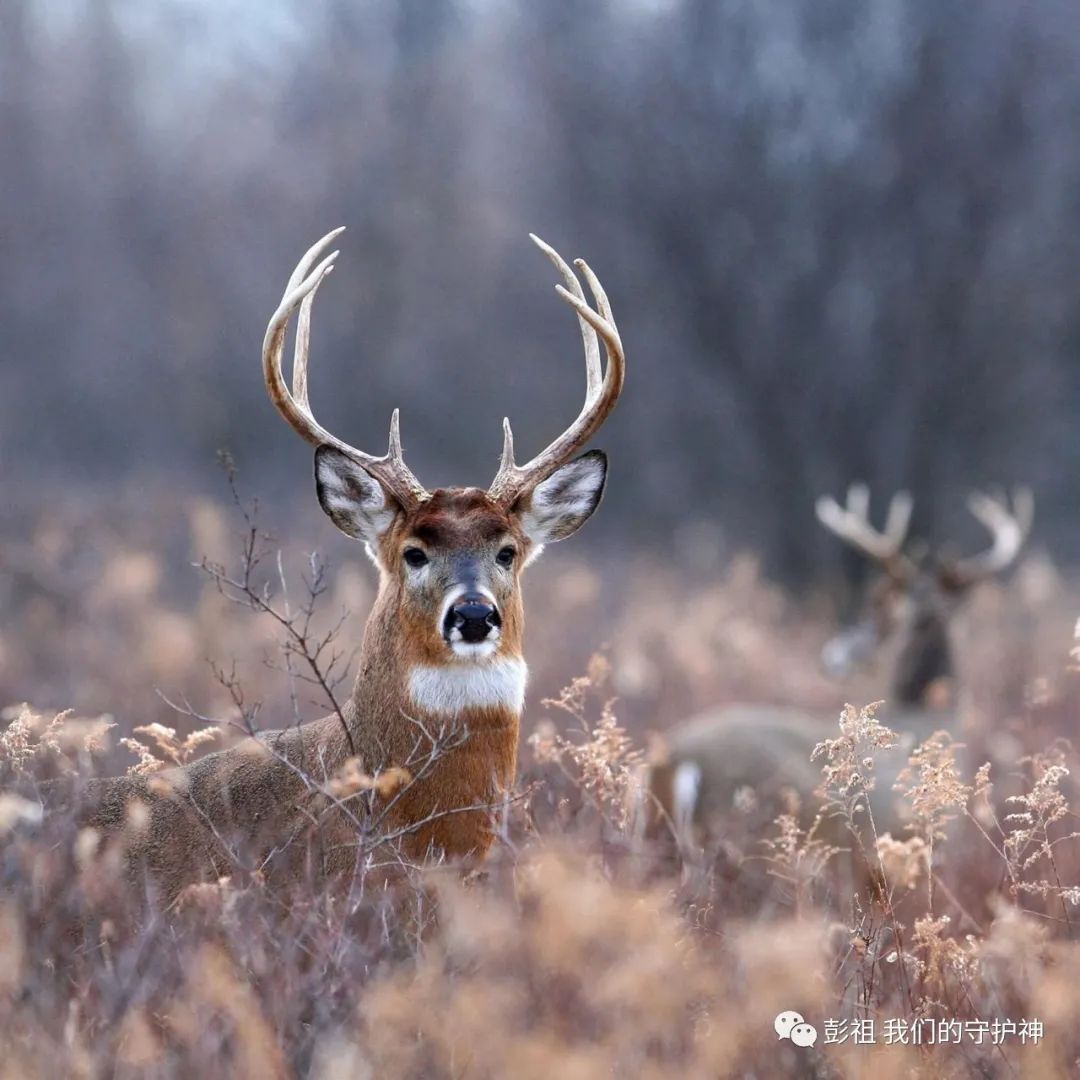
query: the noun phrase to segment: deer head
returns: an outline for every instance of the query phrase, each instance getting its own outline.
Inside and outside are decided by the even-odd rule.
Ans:
[[[969,510],[992,534],[991,546],[977,555],[956,560],[939,551],[911,554],[904,551],[913,503],[908,492],[898,492],[891,500],[883,532],[877,530],[869,523],[869,491],[863,484],[851,485],[844,507],[827,495],[817,499],[816,510],[819,521],[830,531],[879,564],[882,574],[869,590],[866,614],[855,626],[832,639],[823,649],[823,663],[833,674],[847,674],[869,658],[885,640],[897,633],[904,635],[891,694],[898,704],[924,704],[931,686],[953,674],[947,626],[953,611],[973,586],[1007,569],[1016,559],[1031,528],[1035,502],[1027,488],[1017,489],[1011,501],[976,491],[967,497]]]
[[[584,260],[575,262],[594,296],[597,311],[589,306],[576,274],[550,246],[531,236],[563,277],[556,291],[577,313],[584,345],[586,374],[585,402],[577,418],[551,444],[524,465],[516,464],[510,421],[503,420],[503,448],[499,470],[488,489],[454,487],[428,492],[404,463],[397,409],[392,415],[387,453],[376,457],[340,440],[316,422],[308,401],[307,377],[311,308],[319,286],[331,270],[339,252],[319,257],[342,230],[337,228],[312,247],[294,270],[279,306],[269,322],[263,346],[263,372],[272,401],[294,430],[315,447],[315,478],[319,503],[340,531],[362,542],[380,571],[380,609],[393,614],[395,647],[411,665],[459,665],[521,655],[522,609],[519,586],[521,571],[547,544],[573,535],[596,509],[604,489],[608,459],[598,449],[574,458],[611,413],[623,386],[625,365],[622,346],[604,290]],[[282,374],[282,358],[287,324],[299,308],[290,391]],[[607,355],[606,367],[601,364],[600,340]]]

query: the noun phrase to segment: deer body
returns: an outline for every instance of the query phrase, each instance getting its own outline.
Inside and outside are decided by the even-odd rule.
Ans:
[[[404,463],[395,410],[387,454],[377,458],[344,443],[317,424],[307,401],[307,373],[311,304],[338,252],[315,263],[338,229],[310,249],[296,268],[267,330],[262,365],[271,398],[290,425],[314,446],[318,502],[343,533],[362,542],[379,572],[379,592],[366,624],[353,693],[338,713],[279,732],[263,732],[230,749],[147,778],[126,777],[90,783],[84,821],[109,835],[123,830],[128,864],[136,875],[147,871],[167,900],[186,883],[231,872],[238,862],[290,879],[304,872],[331,873],[355,868],[366,816],[407,860],[484,855],[494,839],[492,820],[512,788],[527,673],[523,652],[522,570],[549,543],[571,536],[597,508],[606,480],[606,457],[599,451],[573,456],[603,423],[621,393],[625,360],[606,296],[586,263],[577,263],[595,297],[598,313],[588,306],[576,275],[550,247],[533,237],[563,277],[558,292],[577,311],[586,358],[586,403],[572,425],[530,462],[517,466],[507,420],[500,470],[489,488],[424,489]],[[291,391],[280,367],[287,323],[299,307]],[[352,763],[366,804],[334,783]],[[145,809],[131,819],[133,800]],[[601,364],[600,340],[608,358]],[[379,776],[395,781],[380,787]]]
[[[798,710],[766,706],[736,705],[724,709],[707,711],[665,733],[650,762],[648,781],[650,795],[678,837],[687,840],[715,836],[719,825],[736,812],[744,792],[771,819],[787,808],[793,810],[814,790],[821,775],[809,759],[814,745],[814,731],[825,727],[815,718]]]
[[[871,590],[867,615],[859,624],[830,641],[823,651],[823,662],[836,674],[844,674],[871,655],[884,640],[899,634],[899,649],[885,706],[877,718],[898,735],[897,744],[874,753],[873,786],[868,799],[874,834],[900,836],[907,821],[908,806],[894,787],[913,749],[940,729],[956,736],[959,719],[954,700],[955,678],[948,624],[959,599],[979,581],[1006,568],[1015,559],[1030,528],[1032,509],[1028,493],[1017,493],[1015,515],[1004,504],[980,495],[972,496],[972,510],[994,533],[994,546],[984,555],[922,568],[900,553],[910,516],[910,500],[902,493],[893,499],[885,532],[876,534],[866,521],[867,493],[856,486],[845,509],[829,499],[818,500],[818,516],[826,526],[883,564],[884,574]],[[782,812],[796,813],[807,826],[820,808],[821,761],[810,761],[818,743],[838,735],[835,720],[801,710],[762,705],[712,710],[666,733],[656,760],[649,768],[649,790],[654,803],[684,839],[714,839],[735,810],[740,788],[753,790],[765,822]],[[863,837],[872,847],[873,836],[866,820]]]
[[[786,710],[764,706],[735,706],[702,714],[665,735],[661,756],[649,766],[649,790],[678,836],[702,845],[720,837],[740,809],[740,792],[752,793],[753,826],[765,827],[781,813],[791,813],[807,828],[821,809],[822,760],[811,760],[816,745],[838,735],[835,719],[795,709]],[[881,709],[877,718],[898,734],[896,745],[874,753],[873,786],[868,799],[874,833],[900,836],[909,819],[907,805],[894,787],[913,749],[940,729],[956,735],[957,713],[949,708]],[[843,827],[826,829],[828,838],[846,847]],[[873,844],[868,818],[863,816],[864,840]]]
[[[375,774],[408,762],[424,761],[432,748],[420,731],[437,732],[449,722],[462,737],[454,749],[435,759],[420,781],[405,788],[387,814],[384,832],[400,832],[400,852],[411,862],[435,855],[483,857],[492,843],[491,815],[511,788],[515,776],[520,707],[491,705],[483,695],[479,705],[463,703],[452,714],[434,709],[412,709],[416,725],[402,725],[400,700],[386,693],[380,706],[378,690],[365,680],[363,664],[356,682],[364,689],[342,707],[352,738],[351,746],[336,714],[281,731],[265,732],[230,749],[208,755],[187,766],[144,777],[135,776],[93,781],[88,785],[84,823],[107,834],[127,829],[126,854],[134,874],[148,873],[164,898],[171,899],[189,882],[214,879],[235,872],[238,861],[279,882],[310,874],[328,876],[347,871],[356,863],[357,833],[353,822],[322,795],[319,782],[331,780],[354,755]],[[134,829],[129,826],[133,802],[146,807],[146,822]],[[512,676],[523,696],[524,665]]]

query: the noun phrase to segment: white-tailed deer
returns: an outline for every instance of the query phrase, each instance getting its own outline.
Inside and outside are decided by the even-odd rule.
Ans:
[[[871,801],[876,831],[897,834],[904,823],[893,786],[913,747],[938,730],[956,726],[951,689],[955,676],[948,624],[960,601],[974,585],[1006,569],[1018,555],[1033,521],[1033,500],[1026,488],[1016,493],[1011,504],[977,492],[968,497],[969,510],[992,532],[992,544],[984,553],[965,559],[926,556],[918,560],[904,553],[912,505],[908,494],[900,492],[891,501],[884,532],[869,524],[869,493],[863,485],[853,485],[843,506],[828,496],[817,500],[817,518],[829,530],[880,565],[882,573],[869,592],[866,618],[831,640],[823,650],[823,663],[836,675],[848,673],[891,637],[900,647],[880,719],[900,736],[900,745],[880,754]],[[807,818],[820,804],[815,792],[821,781],[820,761],[811,763],[811,753],[818,742],[837,735],[835,720],[801,710],[762,706],[736,706],[704,714],[664,734],[649,772],[650,797],[682,837],[714,835],[709,822],[730,821],[741,789],[747,789],[767,817],[799,806]]]
[[[349,806],[326,801],[326,784],[353,757],[367,776],[405,769],[412,780],[391,784],[373,804],[383,836],[398,837],[405,857],[484,855],[493,840],[492,813],[513,785],[525,682],[521,572],[544,548],[575,533],[596,509],[604,488],[608,461],[600,450],[575,456],[609,416],[624,386],[624,353],[606,295],[591,269],[581,259],[575,263],[592,291],[597,310],[590,309],[577,276],[551,247],[532,237],[562,276],[557,291],[578,315],[585,348],[586,399],[577,419],[542,452],[525,464],[516,464],[511,429],[504,419],[502,461],[490,487],[425,490],[404,463],[396,409],[385,456],[373,456],[345,443],[318,424],[308,404],[307,367],[312,302],[339,252],[320,258],[340,228],[313,245],[296,267],[267,329],[262,352],[263,373],[271,399],[292,428],[314,447],[318,502],[341,531],[363,543],[379,571],[379,591],[365,628],[354,689],[341,713],[259,737],[148,779],[131,776],[92,782],[87,823],[109,833],[125,827],[132,802],[145,804],[142,826],[127,843],[130,866],[149,874],[167,899],[190,881],[229,873],[233,846],[289,877],[305,870],[332,872],[355,866],[358,830]],[[299,309],[290,391],[281,370],[288,322]]]

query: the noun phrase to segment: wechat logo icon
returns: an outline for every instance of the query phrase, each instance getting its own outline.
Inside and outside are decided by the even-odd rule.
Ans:
[[[805,1021],[799,1013],[790,1010],[779,1013],[774,1020],[774,1028],[780,1040],[788,1039],[797,1046],[804,1047],[812,1047],[816,1042],[818,1037],[816,1028]]]

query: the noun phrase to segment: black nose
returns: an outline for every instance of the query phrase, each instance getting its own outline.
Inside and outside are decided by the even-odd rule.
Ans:
[[[468,643],[477,643],[486,639],[491,630],[500,626],[501,622],[497,609],[483,598],[478,596],[465,596],[450,607],[444,623],[444,634],[448,639],[455,628],[459,631],[462,640]]]

